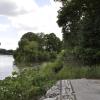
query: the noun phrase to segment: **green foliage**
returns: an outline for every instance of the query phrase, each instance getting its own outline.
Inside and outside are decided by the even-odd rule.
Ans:
[[[49,79],[52,78],[56,79],[57,72],[58,74],[59,72],[63,67],[63,61],[62,61],[64,57],[64,52],[65,54],[64,50],[62,50],[57,57],[57,59],[55,61],[44,64],[46,65],[41,66],[40,71],[41,69],[42,74],[45,74],[45,77],[46,75]]]
[[[75,54],[77,59],[80,59],[82,64],[84,65],[88,64],[87,65],[91,66],[97,64],[99,64],[100,55],[99,54],[99,50],[94,49],[90,48],[83,48],[77,47],[75,48],[74,49],[74,54]]]
[[[3,55],[13,55],[14,50],[12,50],[0,49],[0,54]]]
[[[54,52],[54,51],[58,53],[60,52],[62,48],[62,44],[59,38],[57,37],[56,36],[54,33],[49,33],[51,34],[46,34],[44,37],[44,42],[45,50],[50,52]]]
[[[94,1],[96,0],[56,0],[54,1],[58,1],[62,2],[62,6],[58,12],[58,20],[57,22],[60,27],[62,27],[64,42],[64,44],[65,48],[70,50],[74,53],[73,57],[76,57],[77,55],[77,60],[80,60],[80,62],[90,66],[97,64],[100,64],[100,54],[99,56],[100,48],[100,13],[99,15],[100,9],[100,4],[99,6],[100,1],[98,0]],[[75,52],[74,51],[75,49]]]
[[[87,78],[91,79],[98,78],[99,80],[100,76],[100,69],[99,65],[92,66],[92,67],[81,64],[75,62],[75,59],[74,62],[69,62],[67,61],[66,63],[66,59],[65,55],[67,51],[69,55],[70,53],[70,56],[68,56],[71,60],[71,56],[72,52],[74,55],[74,50],[73,52],[69,50],[62,50],[62,52],[60,52],[60,53],[57,57],[57,59],[53,62],[47,63],[42,66],[41,65],[40,71],[41,69],[41,74],[43,74],[49,78],[47,79],[57,79],[55,80],[64,79],[74,79]]]
[[[79,66],[77,65],[78,66],[71,64],[68,64],[64,65],[64,67],[58,72],[60,73],[57,73],[56,77],[58,77],[56,78],[60,80],[61,79],[78,79],[82,78],[95,79],[100,79],[100,66],[94,66],[90,68],[89,66],[81,66],[81,68],[79,64]]]
[[[23,63],[28,65],[30,63],[39,62],[48,61],[56,58],[57,54],[61,51],[62,45],[62,43],[58,37],[55,37],[57,36],[53,33],[44,35],[45,34],[41,33],[36,34],[31,32],[27,32],[29,33],[24,34],[19,42],[19,47],[17,49],[14,53],[14,57],[15,61],[16,64],[20,64]]]
[[[60,79],[68,79],[85,78],[100,78],[100,67],[98,66],[91,67],[91,68],[87,66],[81,66],[74,63],[65,63],[65,58],[66,51],[64,50],[62,50],[59,55],[58,55],[56,60],[53,62],[45,63],[39,68],[29,68],[21,70],[20,73],[13,72],[11,77],[7,77],[5,80],[1,80],[0,83],[0,100],[39,100],[44,94],[45,96],[46,91],[54,84],[54,82]],[[68,50],[67,51],[68,53],[72,53]]]
[[[39,100],[39,98],[45,94],[47,90],[47,89],[51,87],[52,83],[54,83],[54,80],[50,80],[47,78],[48,77],[41,74],[40,73],[39,71],[32,69],[27,69],[23,70],[20,74],[16,73],[15,74],[14,72],[12,77],[8,77],[4,80],[0,81],[0,100]]]

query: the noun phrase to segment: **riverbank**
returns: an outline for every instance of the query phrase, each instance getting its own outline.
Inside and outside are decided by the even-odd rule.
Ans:
[[[28,67],[27,65],[27,68],[22,68],[24,69],[19,72],[21,73],[14,72],[13,71],[12,76],[10,76],[1,81],[0,82],[0,99],[3,100],[18,100],[16,99],[23,100],[38,100],[43,96],[44,96],[49,89],[59,80],[74,79],[89,78],[94,79],[92,78],[96,78],[100,79],[100,68],[99,66],[91,67],[91,68],[87,66],[79,66],[74,64],[74,65],[66,63],[66,64],[62,62],[61,57],[60,55],[54,62],[49,62],[42,65],[38,68]],[[4,65],[4,62],[3,63]],[[9,63],[8,64],[9,66]]]
[[[8,77],[4,80],[0,81],[0,99],[2,100],[18,100],[16,99],[23,100],[38,100],[43,96],[44,96],[49,89],[59,80],[65,79],[78,79],[86,77],[91,78],[99,78],[100,76],[99,70],[100,68],[98,67],[94,67],[96,68],[95,70],[91,69],[88,68],[90,67],[74,67],[66,65],[67,66],[62,66],[62,65],[61,61],[57,60],[54,62],[50,62],[46,64],[42,65],[37,69],[29,67],[25,69],[24,69],[19,73],[13,72],[12,76]],[[4,90],[1,89],[4,88]],[[9,96],[9,99],[8,98]]]

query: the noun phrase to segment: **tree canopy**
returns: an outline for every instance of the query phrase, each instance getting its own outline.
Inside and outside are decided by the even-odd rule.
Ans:
[[[62,27],[62,29],[64,41],[65,46],[68,50],[69,47],[75,54],[78,58],[79,59],[85,64],[91,65],[100,63],[99,61],[100,59],[100,13],[99,15],[100,9],[100,1],[98,0],[94,1],[96,0],[56,0],[54,1],[58,1],[62,2],[62,6],[58,12],[58,20],[57,22],[60,27]]]
[[[17,62],[21,63],[21,62],[25,63],[28,62],[26,63],[34,62],[49,61],[47,60],[55,59],[58,52],[59,53],[61,50],[62,44],[61,40],[57,37],[56,36],[54,33],[47,34],[41,33],[36,33],[38,34],[35,33],[29,32],[25,34],[24,34],[18,44],[19,46],[15,52],[14,54],[15,62]]]

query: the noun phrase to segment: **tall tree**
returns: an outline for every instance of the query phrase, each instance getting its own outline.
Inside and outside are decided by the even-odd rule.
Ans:
[[[100,57],[100,13],[99,15],[100,9],[100,0],[67,0],[55,0],[62,2],[62,6],[58,13],[58,20],[57,22],[60,27],[62,27],[63,34],[64,40],[64,41],[66,48],[71,48],[74,53],[75,50],[75,52],[79,58],[80,59],[86,64],[91,65],[99,63]]]
[[[47,61],[53,59],[55,59],[58,52],[59,53],[61,51],[61,47],[62,43],[58,37],[55,37],[57,36],[53,33],[44,35],[46,34],[42,33],[38,33],[36,34],[31,32],[27,32],[29,33],[24,34],[18,44],[20,46],[17,49],[14,54],[15,62],[19,64],[22,63],[30,63],[35,62],[39,61],[37,62]]]
[[[62,43],[58,37],[55,37],[57,36],[53,33],[49,33],[51,34],[46,34],[44,37],[44,49],[47,51],[51,52],[55,52],[59,53],[60,52],[62,47]]]

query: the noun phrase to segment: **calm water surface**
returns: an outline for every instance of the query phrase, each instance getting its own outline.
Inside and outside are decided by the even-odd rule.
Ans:
[[[14,62],[13,56],[9,55],[0,55],[0,80],[4,79],[6,77],[11,75],[13,71],[16,71],[17,69],[17,67],[13,65],[13,60]]]

